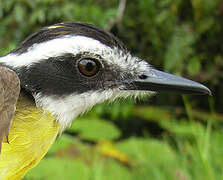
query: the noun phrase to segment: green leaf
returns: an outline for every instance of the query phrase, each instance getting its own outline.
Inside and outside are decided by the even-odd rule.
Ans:
[[[102,179],[107,180],[128,180],[132,179],[131,176],[131,174],[128,168],[120,163],[116,162],[118,161],[110,160],[106,165],[104,168],[103,172]]]
[[[22,23],[24,21],[25,15],[25,8],[20,5],[16,5],[18,6],[15,6],[14,13],[15,18],[17,22]]]
[[[133,137],[121,142],[117,143],[117,148],[122,152],[126,154],[131,158],[134,163],[132,175],[133,175],[133,179],[141,180],[150,179],[157,179],[161,180],[174,179],[173,169],[177,168],[178,160],[177,155],[171,148],[167,143],[160,141],[152,139],[138,138]]]
[[[195,57],[191,59],[188,64],[187,69],[189,73],[189,74],[193,76],[198,74],[199,73],[201,69],[201,65],[200,58],[199,57]]]
[[[192,123],[185,120],[180,120],[182,121],[162,121],[160,124],[162,128],[166,129],[170,132],[175,134],[178,137],[188,137],[186,138],[196,137],[198,135],[204,135],[205,129],[204,131],[204,127],[199,123],[192,122],[194,123]]]
[[[184,26],[178,27],[176,28],[174,33],[168,46],[167,50],[165,54],[165,58],[164,65],[165,70],[170,71],[176,71],[181,73],[184,70],[185,66],[184,61],[188,60],[189,56],[192,55],[194,50],[193,50],[192,46],[195,41],[195,34],[193,31],[191,26],[187,25],[182,25]]]
[[[76,138],[69,135],[63,134],[63,135],[57,138],[57,139],[50,149],[48,153],[54,153],[64,149],[72,145],[74,145],[74,143],[77,143],[77,139]]]
[[[152,106],[136,106],[134,110],[134,113],[133,114],[138,117],[142,118],[149,121],[156,121],[169,120],[173,118],[173,114],[171,112],[166,109],[158,107]]]
[[[75,120],[71,127],[67,130],[69,132],[78,133],[80,137],[86,140],[93,141],[108,140],[112,140],[116,139],[120,137],[121,133],[117,127],[111,122],[102,119],[98,119],[94,118],[95,119],[79,119]]]
[[[175,153],[167,143],[158,140],[133,137],[119,143],[117,143],[117,148],[122,152],[128,155],[133,158],[133,160],[141,164],[154,166],[159,164],[165,166],[167,161],[170,165],[171,161],[172,163],[176,160],[176,156]]]
[[[203,33],[208,30],[212,28],[215,22],[213,17],[206,17],[208,18],[200,19],[197,23],[197,29],[199,33]]]
[[[81,161],[76,159],[77,160],[65,158],[64,159],[55,157],[51,158],[50,156],[50,158],[46,158],[41,161],[36,167],[29,171],[25,177],[26,179],[45,180],[69,180],[73,179],[84,180],[88,179],[88,172],[89,170],[87,166]]]

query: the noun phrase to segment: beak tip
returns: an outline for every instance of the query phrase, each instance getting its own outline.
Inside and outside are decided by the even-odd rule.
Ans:
[[[211,90],[202,84],[194,82],[198,85],[195,86],[197,86],[197,90],[198,94],[202,95],[206,95],[213,96]]]
[[[213,96],[213,95],[210,89],[207,88],[206,93],[207,95],[212,96]]]

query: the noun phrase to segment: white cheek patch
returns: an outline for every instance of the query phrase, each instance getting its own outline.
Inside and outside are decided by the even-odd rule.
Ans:
[[[128,53],[124,52],[116,47],[112,48],[103,44],[99,41],[88,37],[82,36],[75,36],[67,35],[62,37],[44,42],[37,44],[35,44],[28,49],[28,51],[22,54],[9,54],[6,56],[0,58],[1,62],[14,68],[18,68],[24,66],[29,66],[38,62],[43,61],[51,57],[56,57],[61,56],[67,53],[75,55],[86,52],[90,54],[100,55],[108,64],[120,66],[119,67],[124,70],[129,69],[127,70],[131,72],[136,70],[140,72],[143,72],[150,67],[147,62],[141,61],[137,58],[132,56]]]
[[[107,101],[113,101],[118,98],[125,98],[129,96],[131,96],[135,98],[140,95],[143,94],[152,94],[152,92],[134,91],[121,91],[117,89],[109,90],[92,92],[94,91],[91,91],[80,94],[72,94],[64,97],[50,96],[45,96],[41,94],[34,95],[37,107],[45,109],[49,111],[54,115],[56,120],[60,123],[61,129],[62,131],[71,124],[74,119],[79,115],[84,113],[89,110],[95,105],[102,102]]]

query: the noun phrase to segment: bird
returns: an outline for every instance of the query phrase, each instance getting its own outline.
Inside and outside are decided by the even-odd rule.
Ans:
[[[146,61],[131,54],[122,42],[111,33],[101,28],[94,25],[82,22],[64,22],[44,27],[29,36],[13,50],[0,58],[0,145],[1,149],[0,158],[0,179],[5,180],[18,180],[23,178],[27,171],[34,167],[45,155],[59,134],[61,134],[72,122],[76,117],[89,110],[95,105],[107,101],[113,101],[118,98],[135,97],[146,95],[152,95],[158,92],[171,92],[193,94],[211,95],[211,91],[205,86],[197,82],[165,72],[160,71],[156,69]]]

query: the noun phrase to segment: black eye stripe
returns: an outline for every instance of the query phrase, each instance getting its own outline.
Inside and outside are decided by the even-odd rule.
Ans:
[[[46,95],[65,95],[74,93],[81,93],[86,92],[92,90],[97,90],[101,88],[104,80],[104,72],[107,71],[109,72],[109,69],[107,69],[107,65],[100,56],[93,55],[84,53],[86,54],[81,53],[74,56],[73,54],[64,54],[60,56],[48,58],[32,65],[27,68],[26,66],[15,70],[18,74],[21,82],[22,88],[28,92],[33,93],[38,93],[40,92]],[[96,74],[88,76],[84,75],[79,71],[78,64],[82,59],[87,59],[91,61],[96,64],[95,69],[96,67]],[[95,71],[92,67],[86,67],[90,72]]]

